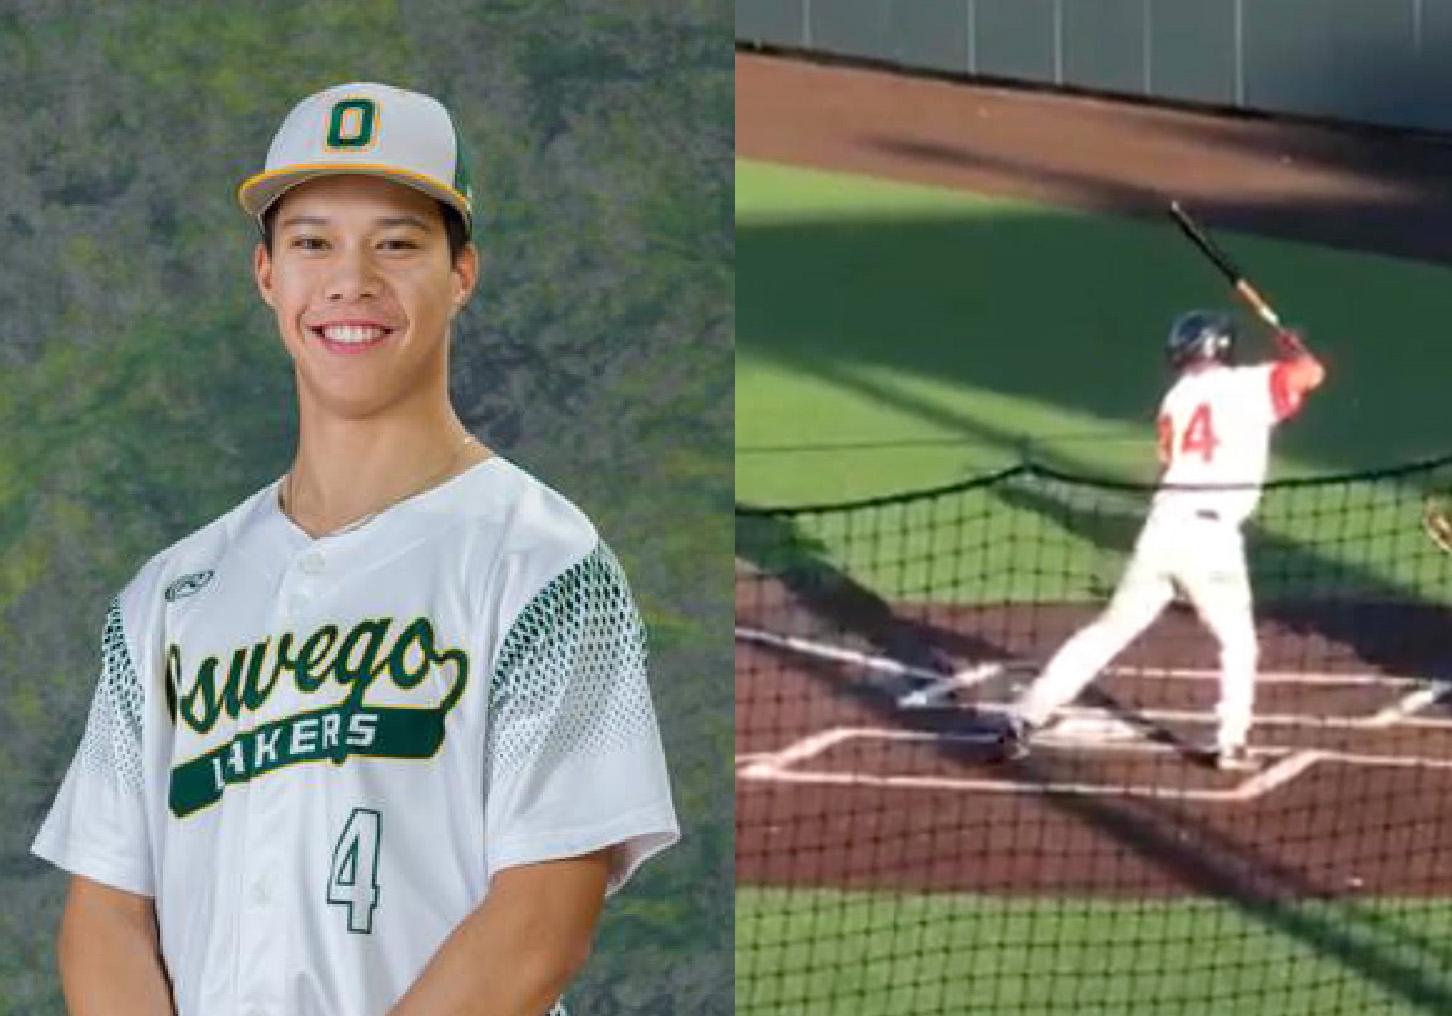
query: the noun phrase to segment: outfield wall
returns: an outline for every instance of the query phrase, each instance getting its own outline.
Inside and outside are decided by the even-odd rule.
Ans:
[[[737,42],[885,61],[912,68],[1266,112],[1336,118],[1387,126],[1452,131],[1452,0],[736,0]]]

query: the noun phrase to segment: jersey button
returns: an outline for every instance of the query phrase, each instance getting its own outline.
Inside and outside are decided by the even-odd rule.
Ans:
[[[268,888],[265,881],[259,880],[253,884],[251,892],[251,902],[257,906],[264,906],[268,903],[270,898]]]
[[[321,573],[325,567],[325,561],[321,554],[315,552],[311,552],[303,556],[299,564],[300,569],[304,574],[315,575]]]
[[[288,612],[292,615],[296,615],[306,610],[310,602],[310,598],[306,594],[300,593],[293,593],[288,600]]]

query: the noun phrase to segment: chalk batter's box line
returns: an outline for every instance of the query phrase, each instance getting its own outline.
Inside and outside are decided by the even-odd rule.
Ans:
[[[1284,756],[1235,788],[1191,789],[1139,784],[1116,786],[1062,782],[1024,784],[1017,781],[813,771],[793,768],[849,735],[983,743],[997,742],[997,733],[959,735],[867,728],[834,728],[804,737],[777,752],[753,753],[738,759],[737,778],[752,781],[929,789],[956,789],[983,792],[1101,794],[1211,801],[1247,801],[1285,783],[1321,761],[1366,765],[1452,768],[1452,761],[1414,756],[1386,756],[1286,747],[1255,748],[1255,754]],[[1452,693],[1452,683],[1402,675],[1266,672],[1257,675],[1257,682],[1315,686],[1367,686],[1406,689],[1397,700],[1363,717],[1286,713],[1256,715],[1256,725],[1341,730],[1376,730],[1397,726],[1411,729],[1452,730],[1452,719],[1417,717],[1413,713]],[[920,679],[926,684],[903,698],[924,706],[954,689],[973,686],[1012,669],[1031,672],[1038,668],[1023,661],[989,661],[946,677],[939,672],[818,641],[737,626],[736,639],[883,673]],[[1110,668],[1107,673],[1156,679],[1218,680],[1218,672],[1206,668]],[[1150,724],[1167,722],[1214,723],[1212,710],[1136,709],[1135,716]],[[1084,737],[1062,741],[1062,746],[1084,751],[1178,751],[1170,746],[1113,740],[1096,743]],[[1070,706],[1060,711],[1063,718],[1124,723],[1122,717],[1098,707]],[[971,708],[984,712],[1005,712],[1005,702],[976,702]],[[1056,744],[1048,737],[1045,747]]]
[[[886,740],[987,744],[997,739],[992,734],[948,734],[839,726],[806,737],[777,753],[767,753],[737,770],[737,778],[745,781],[786,784],[1036,795],[1054,794],[1167,799],[1213,803],[1233,803],[1254,800],[1286,784],[1319,763],[1328,763],[1372,767],[1422,768],[1452,771],[1452,759],[1434,759],[1415,756],[1392,756],[1318,749],[1254,748],[1251,754],[1263,757],[1281,756],[1272,764],[1230,788],[1189,788],[1151,784],[1098,784],[1069,781],[1020,782],[1015,780],[878,774],[793,768],[837,745],[859,738]],[[1115,751],[1142,754],[1179,753],[1175,747],[1160,744],[1123,742],[1113,745]]]
[[[738,768],[745,766],[749,766],[762,761],[771,759],[775,757],[775,753],[769,752],[748,752],[739,754],[735,756],[735,766]]]
[[[1431,682],[1409,692],[1380,710],[1364,716],[1348,717],[1295,714],[1256,714],[1253,721],[1257,727],[1307,728],[1313,730],[1371,731],[1399,727],[1413,730],[1452,731],[1452,719],[1420,717],[1411,714],[1433,701],[1452,695],[1452,685],[1447,682]],[[1217,721],[1213,710],[1137,709],[1126,718],[1125,714],[1101,707],[1069,705],[1060,709],[1057,714],[1065,721],[1091,721],[1114,722],[1131,731],[1135,720],[1151,725],[1173,722],[1212,725]],[[792,760],[816,753],[818,738],[836,736],[835,732],[844,729],[878,731],[885,735],[901,734],[927,738],[938,737],[968,743],[994,744],[1000,739],[997,731],[955,735],[881,728],[832,728],[805,736],[781,749],[738,756],[738,761]],[[1056,742],[1092,750],[1101,748],[1117,750],[1130,742],[1109,738],[1098,744],[1087,738],[1074,738]],[[974,709],[982,713],[1006,715],[1011,705],[1005,702],[975,703]],[[1294,746],[1267,746],[1267,751],[1294,751]],[[1050,727],[1042,736],[1046,743],[1055,744]]]
[[[1033,674],[1039,666],[1022,660],[998,660],[981,662],[950,675],[878,655],[867,654],[818,641],[739,626],[734,630],[738,641],[764,645],[814,658],[846,664],[886,675],[914,678],[926,683],[899,697],[899,707],[909,709],[933,706],[946,700],[953,691],[971,688],[1010,671]],[[1452,721],[1408,719],[1411,714],[1452,693],[1452,684],[1416,676],[1357,673],[1260,671],[1257,675],[1257,684],[1281,684],[1313,687],[1360,686],[1409,690],[1397,701],[1365,717],[1339,717],[1322,714],[1280,714],[1257,718],[1257,722],[1284,724],[1310,723],[1335,729],[1348,722],[1353,728],[1386,726],[1393,722],[1436,727],[1452,725]],[[1163,680],[1218,680],[1218,671],[1202,668],[1134,667],[1107,667],[1106,675]],[[1141,710],[1146,719],[1193,720],[1204,714],[1170,710]],[[983,711],[1002,710],[1002,703],[975,702],[970,708]]]
[[[1452,694],[1452,682],[1426,682],[1372,713],[1356,716],[1291,713],[1256,713],[1253,720],[1256,726],[1302,727],[1317,730],[1338,730],[1349,731],[1376,730],[1394,727],[1434,731],[1452,730],[1452,718],[1420,717],[1413,714],[1427,706]],[[1213,710],[1182,710],[1150,707],[1134,709],[1129,715],[1150,723],[1176,722],[1189,723],[1213,723],[1217,719]],[[1100,707],[1070,705],[1059,709],[1059,715],[1068,718],[1093,719],[1117,719],[1124,714]],[[1006,702],[978,702],[971,707],[976,711],[1004,715],[1010,711],[1011,704]]]
[[[785,650],[818,659],[841,663],[884,674],[916,678],[932,683],[951,682],[956,686],[982,682],[1005,673],[1032,673],[1041,669],[1041,664],[1030,660],[1010,658],[979,661],[951,675],[879,655],[865,653],[817,640],[781,634],[744,626],[736,626],[735,640]],[[1422,686],[1429,680],[1420,676],[1349,672],[1283,671],[1259,671],[1256,679],[1261,683],[1321,686],[1334,685],[1387,687]],[[1108,675],[1164,679],[1218,680],[1218,671],[1212,668],[1141,667],[1119,666],[1105,669]]]

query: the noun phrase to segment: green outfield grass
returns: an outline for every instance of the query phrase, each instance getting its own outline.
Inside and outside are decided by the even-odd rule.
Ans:
[[[737,1013],[791,1012],[797,1016],[892,1016],[904,1012],[1070,1016],[1086,1013],[1233,1013],[1237,1016],[1298,1016],[1330,1011],[1393,1014],[1447,1012],[1452,1005],[1452,902],[1402,899],[1355,903],[1309,902],[1251,911],[1209,900],[1159,899],[1128,901],[988,897],[942,894],[919,896],[813,889],[737,888]]]
[[[1152,415],[1168,379],[1161,365],[1161,339],[1174,313],[1196,306],[1232,307],[1216,275],[1167,223],[1095,216],[965,193],[742,161],[737,164],[737,502],[755,506],[819,504],[934,486],[1011,466],[1026,456],[1069,472],[1148,482],[1153,477]],[[1132,1012],[1298,1016],[1330,1011],[1387,1014],[1452,1012],[1452,901],[1311,901],[1250,907],[1205,899],[1114,900],[737,887],[737,1012],[815,1016],[884,1016],[905,1012],[1054,1016]],[[1452,434],[1441,417],[1452,354],[1441,333],[1452,317],[1452,272],[1417,263],[1233,234],[1221,238],[1292,321],[1304,325],[1332,371],[1328,387],[1278,439],[1272,475],[1312,475],[1390,465],[1452,451]],[[948,498],[839,514],[737,519],[738,555],[768,567],[814,560],[894,599],[990,600],[1098,598],[1115,577],[1142,515],[1143,499],[1024,479]],[[1253,534],[1260,595],[1362,590],[1370,597],[1447,597],[1445,560],[1419,532],[1417,498],[1365,484],[1269,496]],[[1090,500],[1107,513],[1084,514]]]
[[[742,161],[737,165],[737,500],[750,506],[822,503],[937,485],[1033,457],[1046,465],[1085,474],[1148,482],[1154,474],[1151,418],[1169,378],[1162,366],[1162,337],[1175,313],[1197,305],[1234,309],[1222,281],[1169,223],[1096,216],[956,191]],[[1440,454],[1452,446],[1442,407],[1452,368],[1452,345],[1442,335],[1452,318],[1452,271],[1426,264],[1229,233],[1221,237],[1293,323],[1302,324],[1331,369],[1327,388],[1277,437],[1272,476],[1309,475],[1387,465]],[[1117,573],[1123,547],[1096,546],[1091,536],[1066,526],[1053,504],[1032,499],[994,504],[991,526],[1001,533],[1041,532],[1071,581],[1058,591],[1022,584],[1007,566],[1016,550],[1006,541],[989,550],[978,598],[1090,598]],[[1263,539],[1313,562],[1342,565],[1366,550],[1356,532],[1371,516],[1355,512],[1324,516],[1334,538],[1307,531],[1305,514],[1268,512],[1262,520]],[[1354,561],[1369,587],[1445,596],[1418,543],[1415,505],[1407,504],[1392,541],[1373,561]],[[962,600],[961,591],[941,592],[931,573],[927,536],[871,550],[893,570],[893,580],[849,566],[867,584],[900,594],[905,588]],[[828,535],[822,552],[841,561],[854,551]],[[1269,348],[1250,326],[1245,347],[1260,356]],[[1349,501],[1376,499],[1375,492],[1352,490]],[[899,570],[902,557],[921,560]]]

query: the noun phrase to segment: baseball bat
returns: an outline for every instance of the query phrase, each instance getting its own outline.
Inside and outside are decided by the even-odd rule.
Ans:
[[[1268,302],[1252,285],[1229,257],[1203,230],[1177,201],[1172,201],[1169,210],[1171,216],[1186,235],[1217,267],[1230,283],[1232,287],[1247,303],[1258,316],[1278,332],[1283,330],[1280,318]]]

